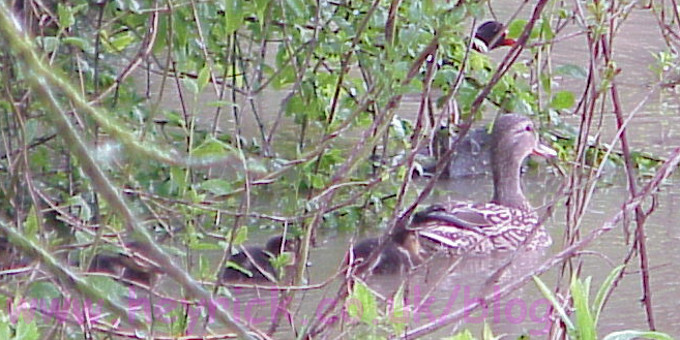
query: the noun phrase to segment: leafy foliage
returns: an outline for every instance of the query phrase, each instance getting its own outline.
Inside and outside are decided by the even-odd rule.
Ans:
[[[620,265],[612,270],[599,288],[592,305],[589,303],[590,295],[590,288],[591,276],[583,280],[575,276],[572,279],[570,289],[575,318],[570,318],[562,304],[559,300],[539,277],[534,277],[534,281],[544,296],[550,301],[560,317],[567,327],[567,331],[571,339],[597,339],[597,324],[607,296],[611,291],[616,278],[624,268],[624,265]],[[645,331],[627,330],[608,334],[604,339],[630,339],[638,337],[642,337],[650,339],[672,339],[669,335],[661,332]]]

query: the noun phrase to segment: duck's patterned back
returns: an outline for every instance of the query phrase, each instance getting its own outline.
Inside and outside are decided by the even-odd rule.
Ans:
[[[459,252],[488,252],[492,250],[514,250],[523,244],[531,234],[534,228],[538,228],[526,248],[530,250],[550,246],[553,242],[543,226],[538,226],[538,218],[535,212],[511,208],[492,203],[462,203],[458,202],[441,206],[435,216],[421,216],[422,221],[413,229],[417,229],[420,236],[435,242]]]

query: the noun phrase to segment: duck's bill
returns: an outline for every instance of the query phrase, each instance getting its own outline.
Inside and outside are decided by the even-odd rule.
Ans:
[[[557,156],[557,152],[553,149],[541,143],[537,143],[536,147],[532,150],[532,154],[535,155],[547,158],[553,158]]]
[[[498,45],[503,46],[514,46],[516,44],[516,40],[512,39],[506,39],[508,38],[501,40],[500,44]]]

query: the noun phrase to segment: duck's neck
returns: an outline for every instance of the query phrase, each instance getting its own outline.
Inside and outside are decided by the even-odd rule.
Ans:
[[[497,159],[493,168],[494,194],[492,202],[504,206],[525,210],[530,210],[531,208],[522,191],[520,177],[521,161],[513,159]]]

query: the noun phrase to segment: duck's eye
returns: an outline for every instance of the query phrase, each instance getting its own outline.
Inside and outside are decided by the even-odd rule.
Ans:
[[[530,132],[533,131],[533,127],[531,125],[527,125],[525,128],[525,132],[526,131]]]

